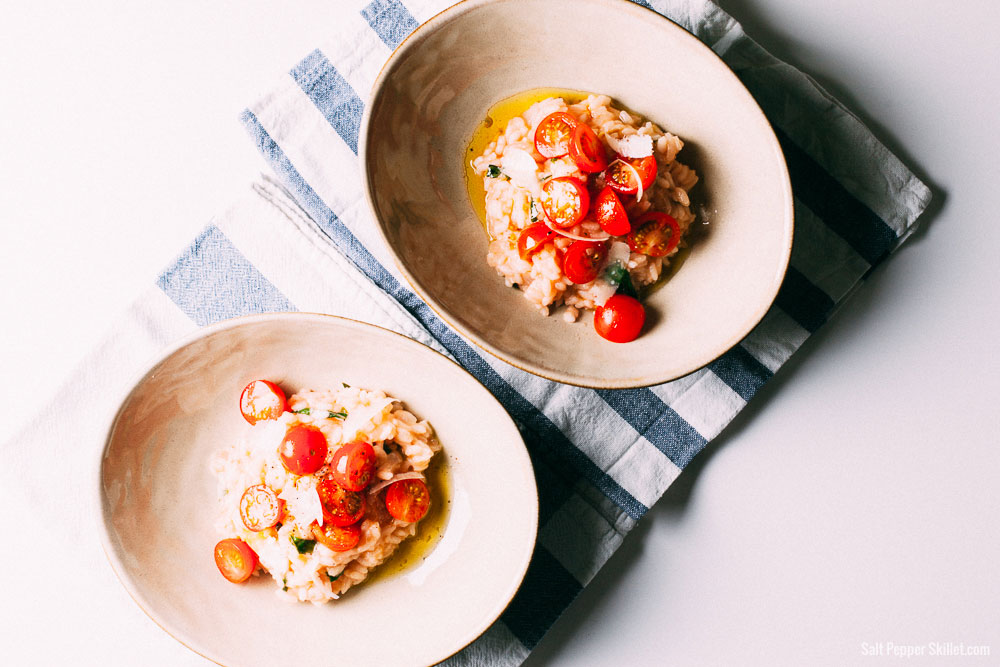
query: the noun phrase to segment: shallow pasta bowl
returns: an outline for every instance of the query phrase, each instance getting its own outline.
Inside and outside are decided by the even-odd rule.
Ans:
[[[352,664],[428,665],[444,659],[476,638],[497,618],[513,596],[528,566],[537,528],[537,495],[531,465],[518,431],[499,403],[461,367],[419,343],[380,328],[330,316],[307,314],[273,314],[236,319],[210,326],[170,348],[131,389],[112,421],[99,465],[96,488],[100,532],[108,559],[130,595],[155,622],[188,647],[217,663],[237,665],[305,665]],[[239,585],[226,582],[216,568],[212,549],[221,536],[215,532],[216,482],[208,466],[212,453],[224,448],[248,428],[239,411],[239,393],[248,380],[266,378],[292,390],[332,387],[337,382],[384,391],[434,427],[445,457],[447,510],[438,541],[422,560],[388,576],[360,583],[339,600],[320,606],[279,599],[272,577],[264,575]]]
[[[711,362],[742,339],[760,321],[776,297],[790,257],[793,222],[791,187],[782,152],[770,125],[749,93],[723,61],[692,35],[660,15],[625,0],[466,0],[424,23],[397,48],[377,78],[362,123],[360,139],[363,184],[378,227],[403,276],[436,313],[475,344],[517,367],[559,381],[604,389],[645,386],[678,378]],[[647,323],[640,338],[628,344],[609,343],[595,334],[590,313],[570,324],[557,315],[542,318],[517,290],[508,288],[486,261],[488,238],[467,194],[465,171],[470,138],[493,104],[520,92],[540,88],[560,88],[602,93],[684,139],[686,146],[678,159],[696,168],[701,180],[691,194],[702,214],[691,229],[691,250],[677,271],[646,299]]]

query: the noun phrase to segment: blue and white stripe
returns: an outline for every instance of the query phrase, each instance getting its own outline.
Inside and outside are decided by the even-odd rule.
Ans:
[[[452,3],[445,0],[372,0],[339,26],[330,42],[304,57],[267,95],[243,112],[242,121],[292,200],[273,182],[257,185],[262,215],[221,216],[157,281],[162,292],[197,325],[245,313],[297,309],[341,314],[395,329],[450,355],[477,377],[505,406],[520,427],[535,466],[541,513],[538,545],[523,587],[489,634],[448,661],[454,664],[518,664],[616,549],[620,541],[707,442],[716,436],[880,260],[908,235],[929,199],[929,192],[851,116],[801,73],[775,60],[744,35],[737,23],[709,2],[678,0],[639,2],[677,20],[722,55],[755,96],[776,129],[787,159],[796,202],[796,243],[789,271],[775,305],[756,329],[720,360],[681,380],[646,389],[597,391],[552,383],[482,354],[448,327],[406,286],[375,230],[363,198],[357,161],[358,137],[364,99],[390,51],[418,25]],[[287,225],[274,230],[275,210]],[[324,288],[335,281],[340,293]]]

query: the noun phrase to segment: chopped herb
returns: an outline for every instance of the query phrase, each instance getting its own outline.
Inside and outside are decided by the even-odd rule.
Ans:
[[[288,590],[287,583],[287,579],[283,579],[282,581],[283,585],[282,589],[283,591],[287,591]]]
[[[336,581],[341,575],[341,572],[336,575],[331,575],[327,572],[327,576],[330,582]]]
[[[544,182],[553,176],[550,174],[546,174],[540,178],[540,182]]]
[[[311,553],[316,543],[316,540],[302,539],[293,535],[289,538],[295,546],[298,552],[301,554]]]
[[[610,283],[616,286],[620,285],[627,272],[624,266],[619,262],[615,262],[607,267],[604,274],[604,278]]]
[[[338,412],[328,411],[327,418],[334,419],[345,419],[348,415],[347,410],[342,410]],[[293,411],[293,412],[297,414],[301,414],[310,415],[312,410],[308,407]]]
[[[490,164],[488,167],[487,176],[490,178],[497,178],[501,175],[501,171],[499,166]]]
[[[535,200],[532,198],[530,198],[529,210],[530,214],[530,222],[538,222],[538,212],[536,206]]]
[[[350,388],[350,385],[346,383],[342,382],[343,389],[344,388]]]
[[[631,280],[630,275],[626,270],[617,290],[619,293],[638,299],[638,294]]]
[[[607,281],[617,287],[617,291],[625,295],[638,298],[637,293],[631,280],[628,270],[619,262],[615,262],[605,270],[604,277]]]

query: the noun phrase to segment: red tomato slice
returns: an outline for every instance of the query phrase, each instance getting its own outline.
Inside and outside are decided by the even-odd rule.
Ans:
[[[645,318],[645,310],[639,301],[633,297],[621,294],[615,294],[607,301],[603,307],[598,307],[595,312],[594,325],[598,334],[609,341],[619,343],[625,343],[636,339],[641,331]]]
[[[574,130],[577,125],[576,119],[568,113],[562,112],[555,112],[545,117],[536,128],[534,141],[537,152],[547,158],[555,158],[563,156],[569,152]]]
[[[369,485],[376,466],[376,454],[371,444],[361,441],[356,441],[343,446],[336,451],[332,459],[330,475],[337,484],[350,491],[361,492]]]
[[[416,479],[407,479],[391,484],[388,488],[385,499],[386,507],[390,515],[399,520],[412,523],[418,521],[426,515],[430,505],[430,496],[428,488],[422,480]]]
[[[596,173],[604,170],[609,163],[602,143],[590,126],[584,123],[579,123],[574,130],[572,140],[569,146],[569,155],[579,169],[587,173]]]
[[[539,223],[530,226],[524,229],[519,236],[517,245],[519,255],[524,261],[529,261],[531,256],[539,250],[549,241],[553,239],[556,234],[543,223]]]
[[[678,222],[671,216],[665,213],[654,211],[649,211],[636,220],[632,231],[627,238],[628,245],[632,251],[654,257],[663,257],[675,249],[679,243],[681,234]]]
[[[322,527],[314,523],[311,529],[314,539],[334,551],[340,552],[352,549],[360,542],[362,532],[360,523],[344,526],[338,526],[325,522]]]
[[[324,465],[328,450],[328,445],[325,435],[317,427],[309,425],[299,425],[288,430],[279,448],[279,455],[286,470],[300,476],[314,473]]]
[[[235,538],[230,538],[220,541],[215,547],[214,552],[216,565],[224,577],[229,581],[235,583],[240,583],[247,580],[256,568],[258,563],[257,554],[242,540]]]
[[[256,380],[250,382],[244,389],[240,398],[240,406],[242,414],[245,420],[252,425],[259,421],[278,418],[288,407],[284,392],[275,383],[265,380]]]
[[[608,251],[607,243],[599,243],[577,240],[572,243],[566,251],[563,261],[563,271],[567,279],[574,283],[579,284],[589,283],[595,279]]]
[[[261,531],[276,525],[281,519],[283,508],[283,501],[277,497],[273,490],[263,484],[259,484],[246,489],[240,501],[240,513],[242,521],[248,530],[255,531]]]
[[[627,163],[633,167],[639,175],[644,190],[649,188],[654,183],[657,172],[657,164],[653,155],[642,158],[630,159],[618,156],[617,161],[612,163],[605,172],[606,184],[620,194],[631,195],[637,194],[638,186],[635,181],[635,174],[622,163]]]
[[[348,490],[340,486],[332,477],[328,476],[317,484],[316,489],[322,504],[324,524],[328,523],[337,526],[346,526],[357,522],[363,517],[365,510],[365,499],[363,495],[357,492]]]
[[[604,231],[615,236],[621,236],[627,234],[631,231],[631,226],[625,209],[615,192],[610,186],[606,185],[596,198],[594,206],[595,216]]]
[[[560,177],[547,180],[542,188],[545,195],[542,199],[542,204],[546,214],[553,225],[562,228],[570,227],[582,221],[589,210],[590,202],[590,195],[586,187],[577,180],[570,177]]]

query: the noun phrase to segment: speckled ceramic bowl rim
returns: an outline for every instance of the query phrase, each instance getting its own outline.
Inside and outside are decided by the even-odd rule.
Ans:
[[[428,35],[463,15],[482,6],[511,0],[463,0],[437,14],[419,26],[398,45],[381,69],[373,84],[360,124],[358,156],[365,198],[370,212],[376,221],[376,229],[392,256],[396,266],[411,288],[431,309],[436,315],[481,349],[524,371],[561,383],[596,389],[621,389],[646,387],[681,378],[700,370],[726,353],[743,339],[760,323],[775,301],[789,266],[794,237],[794,203],[790,179],[783,152],[769,120],[749,92],[755,108],[768,129],[776,152],[782,156],[780,168],[786,194],[785,227],[786,240],[780,270],[775,273],[775,279],[770,292],[747,322],[745,327],[733,333],[725,342],[708,351],[686,372],[661,376],[648,376],[619,380],[581,376],[562,372],[512,356],[494,346],[447,315],[421,287],[397,256],[379,219],[367,167],[368,161],[367,151],[371,109],[375,100],[382,92],[392,68]],[[651,9],[627,0],[589,0],[626,12],[641,20],[660,20],[673,24],[681,33],[681,39],[691,39],[715,58],[730,72],[741,87],[746,88],[725,61],[696,37],[674,21]]]
[[[116,424],[125,406],[141,383],[160,365],[181,349],[201,339],[219,332],[253,323],[279,319],[307,319],[319,321],[333,321],[350,328],[374,331],[398,337],[406,345],[413,345],[432,353],[452,365],[481,386],[477,379],[459,364],[437,351],[400,333],[375,325],[329,314],[308,312],[277,312],[235,317],[204,326],[178,339],[164,348],[134,376],[111,409],[109,417],[105,419],[103,445],[91,478],[96,481],[91,498],[94,508],[91,514],[95,523],[103,552],[115,576],[138,607],[161,629],[191,651],[216,664],[225,664],[195,648],[193,639],[168,627],[124,573],[124,567],[112,544],[108,527],[109,515],[104,499],[102,477],[104,462]],[[538,500],[536,487],[533,516],[534,526],[530,533],[536,537],[522,551],[519,576],[499,608],[497,618],[510,603],[524,579],[537,539],[538,517]],[[452,653],[441,657],[440,661],[446,660],[476,640],[494,623],[495,619],[470,632],[463,638],[461,646]],[[500,410],[509,415],[501,403],[487,390],[483,388],[484,395],[494,402]],[[530,458],[526,456],[527,465],[531,467]]]

